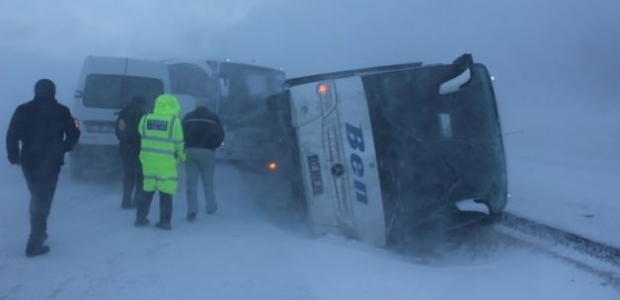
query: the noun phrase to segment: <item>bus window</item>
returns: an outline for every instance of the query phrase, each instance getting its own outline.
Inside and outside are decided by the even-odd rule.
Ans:
[[[226,62],[221,64],[220,74],[225,80],[227,95],[221,98],[219,106],[219,111],[222,121],[225,125],[234,127],[241,126],[266,126],[274,121],[269,116],[269,112],[266,105],[266,99],[270,96],[281,92],[284,79],[284,75],[282,71],[249,65],[230,63]]]
[[[215,102],[217,101],[218,81],[199,66],[195,64],[187,63],[176,63],[169,65],[171,88],[171,92],[175,94],[181,94],[190,95],[197,98],[200,97],[205,97],[211,100],[209,102],[214,104],[211,108],[214,112],[216,107]]]

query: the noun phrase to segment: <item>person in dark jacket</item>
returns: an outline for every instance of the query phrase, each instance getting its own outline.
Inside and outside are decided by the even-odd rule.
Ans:
[[[187,159],[185,164],[188,211],[187,218],[190,221],[194,221],[198,212],[197,187],[199,177],[201,177],[206,203],[206,210],[207,214],[213,214],[217,209],[217,204],[215,198],[214,186],[215,150],[220,147],[224,139],[224,131],[220,121],[219,117],[208,109],[208,99],[202,97],[196,99],[196,107],[194,111],[188,113],[183,119],[183,126]]]
[[[146,112],[146,100],[141,96],[135,96],[129,104],[123,109],[119,113],[116,123],[116,128],[115,132],[119,143],[119,150],[123,171],[123,193],[121,207],[125,209],[135,208],[142,191],[142,183],[143,179],[142,168],[139,158],[141,137],[138,131],[138,125],[142,117]]]
[[[59,172],[64,163],[65,152],[71,151],[78,141],[80,136],[80,132],[76,125],[69,109],[55,100],[56,86],[50,79],[42,79],[36,82],[34,89],[35,95],[33,100],[18,106],[12,117],[7,131],[6,140],[8,159],[12,165],[20,165],[31,195],[30,204],[30,222],[31,230],[26,249],[26,255],[30,257],[45,254],[51,249],[43,244],[47,238],[47,221],[57,185]]]

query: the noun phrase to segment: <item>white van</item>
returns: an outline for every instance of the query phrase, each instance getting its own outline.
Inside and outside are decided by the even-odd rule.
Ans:
[[[135,96],[139,95],[146,98],[151,108],[156,97],[170,90],[168,66],[161,62],[137,59],[116,57],[98,57],[90,56],[85,59],[75,94],[75,99],[72,111],[82,132],[80,142],[71,153],[71,172],[72,178],[77,179],[87,178],[89,174],[104,175],[108,173],[119,174],[120,161],[118,153],[118,142],[115,135],[115,124],[119,111]]]

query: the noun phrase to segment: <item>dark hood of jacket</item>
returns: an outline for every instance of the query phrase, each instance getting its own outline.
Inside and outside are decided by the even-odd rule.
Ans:
[[[56,87],[52,80],[46,79],[40,79],[40,80],[36,82],[34,89],[35,96],[35,100],[41,100],[46,99],[51,100],[55,99],[56,91]]]

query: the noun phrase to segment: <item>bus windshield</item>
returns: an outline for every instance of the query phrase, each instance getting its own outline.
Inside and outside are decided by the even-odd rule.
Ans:
[[[465,73],[470,77],[454,91],[447,93],[441,92],[442,83],[450,83],[459,69],[457,65],[444,65],[406,70],[363,77],[374,140],[388,228],[396,235],[405,234],[397,230],[405,230],[409,233],[435,232],[430,228],[439,224],[453,224],[445,220],[438,220],[438,216],[445,217],[455,208],[454,203],[466,199],[476,199],[488,204],[494,210],[501,210],[505,204],[505,167],[500,125],[490,76],[483,66],[471,64]]]
[[[273,122],[268,116],[268,112],[266,104],[267,97],[282,92],[282,85],[285,79],[284,72],[279,70],[254,66],[235,63],[223,62],[220,66],[220,75],[227,90],[227,95],[221,97],[219,105],[219,113],[223,123],[227,126],[233,127],[246,126],[265,126]]]
[[[83,101],[85,106],[90,107],[116,109],[122,109],[135,96],[143,96],[147,101],[152,102],[158,95],[162,94],[164,90],[163,81],[159,79],[151,78],[119,75],[101,74],[94,74],[87,77],[85,83],[84,97]]]
[[[175,63],[169,65],[171,92],[174,94],[181,94],[190,95],[197,98],[200,97],[205,97],[210,100],[209,103],[209,109],[215,112],[217,107],[216,102],[218,98],[217,95],[217,80],[212,76],[207,73],[204,69],[197,65],[192,63]],[[190,109],[194,109],[192,105]],[[189,110],[189,108],[184,109]]]

